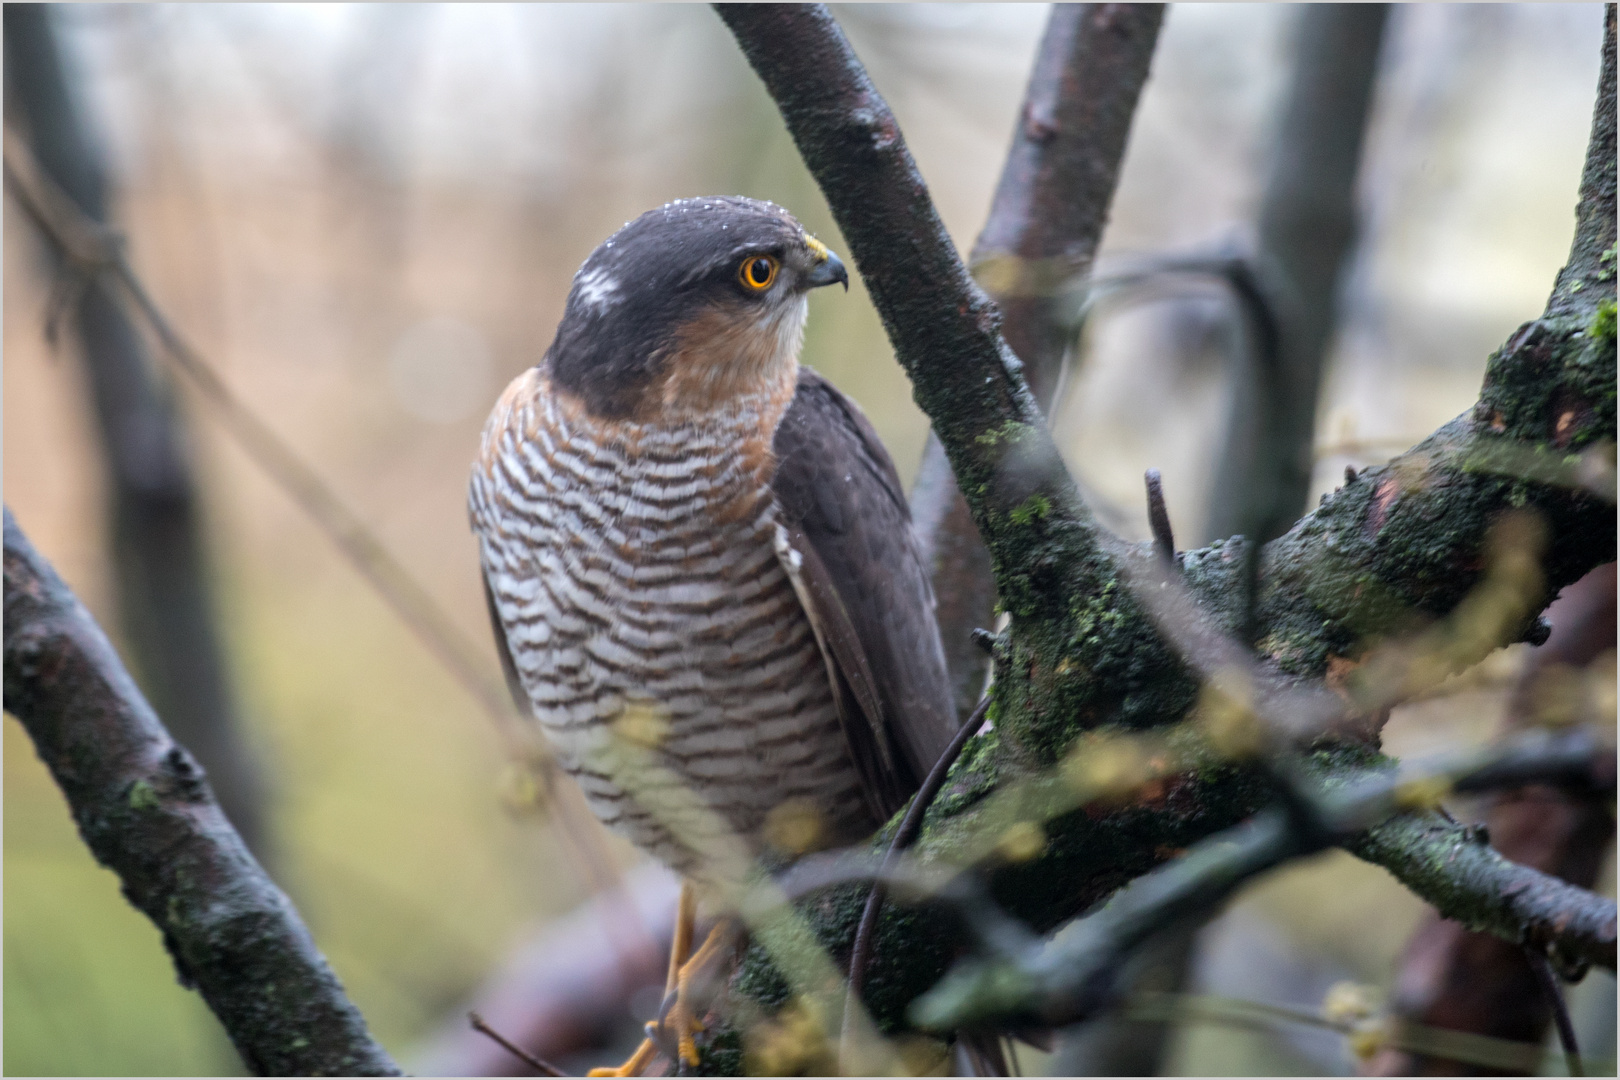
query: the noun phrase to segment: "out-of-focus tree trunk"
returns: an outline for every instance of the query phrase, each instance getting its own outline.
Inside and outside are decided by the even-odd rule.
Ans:
[[[205,766],[219,802],[243,838],[262,860],[265,854],[264,783],[243,736],[214,614],[198,498],[184,432],[169,392],[109,280],[85,282],[71,314],[88,375],[110,487],[111,540],[120,620],[143,689],[176,738]],[[53,29],[51,5],[13,5],[4,8],[6,83],[10,105],[25,122],[36,159],[48,175],[93,221],[108,223],[109,194],[103,155],[80,109]]]
[[[1356,236],[1355,184],[1387,13],[1383,4],[1316,4],[1300,9],[1293,73],[1288,85],[1258,219],[1259,264],[1278,316],[1278,355],[1269,359],[1250,348],[1249,370],[1238,380],[1226,440],[1214,484],[1207,535],[1218,538],[1257,528],[1263,543],[1283,534],[1306,508],[1312,470],[1316,412],[1322,372],[1336,327],[1338,283]]]

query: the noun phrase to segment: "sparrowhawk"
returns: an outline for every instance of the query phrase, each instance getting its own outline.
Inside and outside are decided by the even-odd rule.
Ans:
[[[783,209],[766,202],[730,197],[681,200],[643,214],[602,243],[577,271],[555,339],[539,364],[510,383],[487,422],[471,482],[470,506],[497,643],[521,708],[534,717],[599,819],[687,878],[702,882],[712,869],[698,820],[718,821],[756,855],[767,849],[773,813],[788,805],[810,812],[818,846],[850,843],[872,833],[915,791],[957,728],[928,579],[896,469],[857,405],[798,361],[811,288],[849,281],[842,263]],[[674,777],[704,811],[678,821],[680,801],[657,803],[614,769],[605,751],[628,715],[651,721],[657,776]]]

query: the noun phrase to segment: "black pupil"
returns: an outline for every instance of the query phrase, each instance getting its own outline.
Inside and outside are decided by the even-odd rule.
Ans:
[[[770,275],[770,262],[763,258],[752,260],[749,270],[750,281],[756,285],[763,285]]]

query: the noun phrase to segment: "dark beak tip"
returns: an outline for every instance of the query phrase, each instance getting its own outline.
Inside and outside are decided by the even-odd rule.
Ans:
[[[820,287],[837,283],[842,284],[846,293],[849,288],[849,277],[846,267],[837,255],[827,251],[826,257],[811,271],[808,281],[812,287]]]

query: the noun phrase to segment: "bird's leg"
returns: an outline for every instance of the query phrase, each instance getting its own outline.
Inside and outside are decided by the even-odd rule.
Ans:
[[[690,950],[694,933],[696,909],[696,895],[690,882],[683,882],[680,894],[666,980],[665,1001],[674,995],[679,999],[678,991],[680,976]],[[653,1021],[646,1025],[649,1035],[626,1061],[616,1068],[593,1068],[586,1075],[593,1077],[621,1077],[640,1076],[658,1049],[658,1045],[650,1035],[660,1021]],[[690,1042],[690,1033],[685,1038]]]
[[[666,993],[665,1008],[659,1024],[672,1029],[680,1061],[693,1067],[700,1063],[693,1035],[704,1028],[692,1003],[695,987],[701,986],[713,972],[714,965],[723,957],[732,938],[732,926],[723,918],[711,931],[702,946],[673,974],[674,986],[672,991]]]

